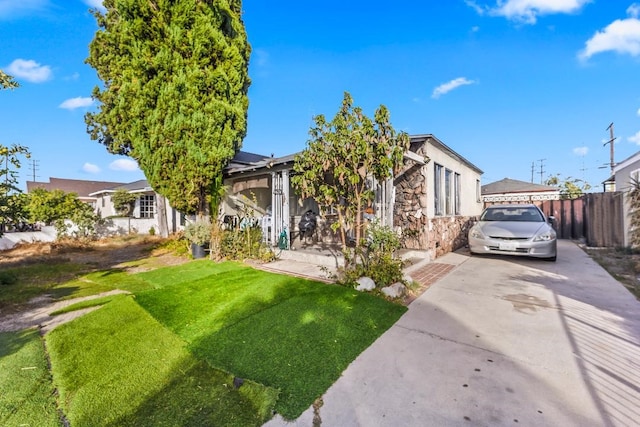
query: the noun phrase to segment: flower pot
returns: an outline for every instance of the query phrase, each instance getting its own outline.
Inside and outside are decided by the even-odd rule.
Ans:
[[[206,256],[206,245],[199,245],[195,243],[191,243],[191,252],[192,256],[194,259],[198,259],[205,258]]]

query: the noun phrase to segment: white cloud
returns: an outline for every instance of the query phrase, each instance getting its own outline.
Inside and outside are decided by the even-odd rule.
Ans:
[[[19,79],[20,78],[33,83],[40,83],[48,80],[52,77],[52,73],[50,67],[45,65],[41,65],[33,60],[15,59],[6,69],[7,73]]]
[[[88,97],[78,97],[72,98],[66,100],[59,105],[59,108],[71,110],[79,108],[87,107],[92,106],[94,102],[92,98]]]
[[[581,156],[585,156],[588,154],[589,148],[585,146],[581,147],[577,147],[573,149],[573,153],[576,155]]]
[[[120,171],[137,171],[139,168],[137,162],[133,160],[129,159],[119,159],[110,163],[109,168],[113,170]]]
[[[637,114],[639,117],[640,115],[640,109],[638,109]]]
[[[481,16],[486,12],[486,9],[478,5],[475,1],[471,0],[465,0],[465,2],[467,5],[468,6],[475,10],[476,13]]]
[[[26,15],[32,12],[46,9],[49,4],[49,0],[0,0],[0,19]]]
[[[87,162],[86,164],[85,162],[82,168],[83,171],[92,174],[96,174],[100,172],[101,172],[101,170],[97,165],[93,164]]]
[[[553,14],[565,14],[578,12],[584,6],[593,0],[497,0],[494,7],[478,5],[474,0],[465,0],[466,4],[474,9],[479,15],[488,14],[495,16],[502,16],[508,19],[528,24],[536,24],[538,16]]]
[[[629,141],[636,144],[636,145],[640,145],[640,132],[639,130],[636,134],[630,137],[628,137],[628,141]]]
[[[613,51],[622,54],[629,54],[632,56],[636,56],[640,55],[640,21],[637,16],[640,12],[640,5],[633,3],[627,10],[628,18],[616,20],[607,26],[604,30],[596,32],[585,44],[585,48],[577,56],[582,60],[586,60],[596,54],[609,51]]]
[[[477,83],[476,81],[468,79],[464,77],[460,77],[447,82],[440,85],[434,89],[432,94],[432,98],[436,99],[445,94],[461,86],[473,84]]]

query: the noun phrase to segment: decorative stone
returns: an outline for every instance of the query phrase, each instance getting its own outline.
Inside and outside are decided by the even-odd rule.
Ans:
[[[406,283],[409,283],[413,282],[413,279],[408,273],[404,272],[403,274],[402,281]]]
[[[370,278],[365,276],[360,278],[356,281],[358,284],[355,289],[359,291],[370,291],[374,289],[375,289],[375,282]]]
[[[389,286],[382,288],[381,291],[385,296],[392,298],[397,298],[401,297],[405,294],[406,290],[406,289],[405,285],[399,282],[397,282]]]

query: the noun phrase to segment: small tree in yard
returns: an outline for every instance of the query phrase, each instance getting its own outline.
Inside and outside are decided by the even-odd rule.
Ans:
[[[133,203],[135,202],[136,198],[135,194],[133,194],[124,189],[118,189],[111,195],[111,199],[113,203],[115,210],[121,215],[126,216],[130,216],[133,210]]]
[[[69,235],[69,229],[64,220],[71,220],[78,228],[77,237],[87,237],[93,235],[95,229],[95,225],[98,219],[89,205],[79,200],[75,193],[66,193],[61,190],[56,190],[50,191],[43,189],[36,189],[30,193],[27,207],[31,222],[42,222],[48,225],[54,224],[59,236]]]
[[[576,199],[582,196],[587,191],[591,189],[590,184],[580,179],[569,177],[562,181],[559,174],[548,177],[544,184],[550,186],[560,187],[560,196],[562,200]]]
[[[634,178],[631,179],[630,187],[627,191],[627,198],[629,202],[629,218],[630,222],[629,233],[629,240],[631,248],[640,248],[640,181]]]
[[[292,178],[292,184],[302,197],[312,197],[321,205],[334,207],[339,220],[332,225],[335,231],[339,231],[344,252],[347,252],[347,233],[353,230],[357,249],[362,245],[364,210],[374,201],[375,195],[374,189],[370,187],[369,178],[383,181],[393,176],[394,171],[401,166],[404,152],[409,148],[409,136],[403,132],[397,134],[389,122],[389,112],[383,104],[376,110],[373,121],[365,115],[360,107],[354,107],[351,95],[345,91],[340,110],[330,122],[322,114],[314,117],[315,125],[308,131],[311,137],[305,150],[296,157],[293,169],[296,173]]]
[[[104,13],[94,10],[99,29],[90,45],[90,55],[87,61],[97,72],[105,87],[93,90],[93,97],[99,101],[99,111],[87,114],[85,119],[91,138],[105,145],[110,152],[128,155],[137,161],[153,189],[168,199],[173,207],[187,214],[197,214],[199,221],[209,217],[211,194],[216,191],[216,179],[239,148],[246,133],[249,85],[248,68],[250,50],[241,16],[241,0],[219,0],[213,1],[191,0],[158,1],[142,0],[103,0]]]
[[[21,190],[17,187],[18,179],[18,170],[21,166],[20,157],[30,158],[30,153],[26,147],[15,144],[8,146],[4,146],[0,144],[0,235],[1,237],[7,223],[16,223],[24,219],[24,211],[21,197]]]

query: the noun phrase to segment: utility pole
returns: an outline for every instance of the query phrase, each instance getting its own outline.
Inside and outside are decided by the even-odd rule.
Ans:
[[[543,175],[545,171],[544,170],[544,161],[547,159],[545,158],[546,159],[541,159],[537,160],[540,162],[540,184],[543,184]]]
[[[36,175],[38,168],[38,160],[33,159],[31,163],[31,167],[32,171],[33,182],[36,182],[37,175]]]
[[[611,176],[613,176],[615,163],[614,158],[614,142],[616,138],[614,136],[614,123],[612,122],[607,128],[610,132],[610,140],[603,144],[603,147],[610,143],[610,162]]]
[[[535,162],[532,162],[531,171],[531,183],[535,182],[534,181],[534,174],[535,166]]]

